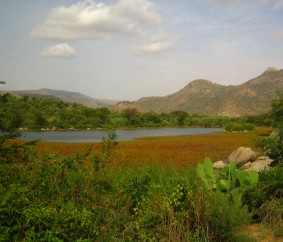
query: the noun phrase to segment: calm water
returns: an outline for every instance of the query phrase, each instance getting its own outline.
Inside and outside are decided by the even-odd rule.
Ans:
[[[106,131],[98,130],[85,130],[83,131],[26,131],[22,132],[21,138],[28,140],[33,140],[37,139],[45,141],[62,142],[73,142],[75,143],[84,142],[101,141],[101,137],[107,135]],[[172,136],[189,135],[206,134],[214,132],[223,131],[219,128],[159,128],[157,129],[144,129],[122,130],[117,130],[116,133],[118,137],[118,140],[132,140],[139,137],[154,136]]]

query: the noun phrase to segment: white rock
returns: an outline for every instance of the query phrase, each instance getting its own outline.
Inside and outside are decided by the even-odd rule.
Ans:
[[[221,169],[227,164],[223,163],[225,162],[221,160],[219,161],[214,162],[213,167],[216,169]]]
[[[275,160],[273,160],[266,156],[260,156],[262,157],[258,157],[254,162],[251,162],[249,167],[247,167],[246,171],[254,170],[255,171],[259,172],[270,169],[272,167],[268,166]]]

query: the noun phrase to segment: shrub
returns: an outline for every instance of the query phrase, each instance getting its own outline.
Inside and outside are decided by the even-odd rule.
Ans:
[[[278,165],[269,170],[259,173],[259,181],[256,187],[245,191],[243,198],[244,203],[248,205],[249,209],[252,213],[253,219],[259,222],[263,216],[261,208],[263,204],[271,200],[275,197],[275,198],[279,198],[283,196],[283,190],[282,192],[283,182],[282,178],[283,170],[283,166]]]
[[[283,127],[279,127],[279,128],[275,130],[274,135],[268,137],[262,138],[264,139],[259,140],[258,145],[261,149],[265,155],[269,156],[271,158],[276,160],[276,163],[279,163],[283,161]]]
[[[242,124],[238,123],[229,123],[225,126],[225,130],[228,131],[232,132],[233,131],[255,131],[255,125],[247,123]]]
[[[31,150],[30,148],[38,141],[31,141],[20,144],[14,143],[8,141],[18,138],[20,135],[20,133],[14,132],[10,132],[8,133],[0,133],[0,163],[7,163],[20,162],[27,161],[27,160],[31,154]]]
[[[262,222],[267,226],[272,228],[275,233],[276,236],[283,236],[283,196],[281,198],[273,198],[267,201],[263,204],[261,208],[262,216]],[[283,195],[283,191],[282,190],[282,195]]]

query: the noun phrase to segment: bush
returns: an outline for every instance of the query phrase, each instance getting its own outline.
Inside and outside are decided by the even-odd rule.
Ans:
[[[31,141],[20,144],[19,144],[15,142],[11,142],[11,140],[18,138],[20,135],[20,133],[14,132],[11,132],[7,133],[0,133],[0,163],[4,163],[23,162],[28,161],[33,155],[31,151],[31,147],[38,141]]]
[[[275,163],[278,164],[283,162],[283,124],[278,124],[277,122],[277,126],[275,128],[274,132],[268,137],[262,138],[262,139],[258,141],[258,145],[260,149],[261,149],[263,153],[273,159],[275,159]]]
[[[242,124],[238,123],[229,123],[225,126],[225,130],[228,131],[232,132],[233,131],[255,131],[255,125],[247,123]]]
[[[282,162],[283,158],[283,94],[281,94],[277,99],[273,100],[272,105],[270,112],[270,117],[272,118],[273,122],[273,126],[275,130],[274,135],[270,137],[263,139],[260,146],[266,154],[270,156],[272,158],[276,159],[278,163]]]
[[[282,176],[283,172],[283,166],[278,165],[269,170],[259,173],[259,181],[256,187],[252,189],[248,189],[244,194],[243,199],[244,203],[248,205],[249,209],[252,213],[254,221],[260,222],[262,217],[262,212],[261,208],[263,204],[271,200],[275,197],[275,198],[279,198],[283,196],[283,190],[282,192],[283,184]]]
[[[263,224],[267,226],[272,228],[275,233],[276,236],[283,236],[283,196],[281,198],[273,198],[267,201],[263,204],[261,208],[262,216],[262,220]],[[282,190],[282,195],[283,195],[283,191]]]

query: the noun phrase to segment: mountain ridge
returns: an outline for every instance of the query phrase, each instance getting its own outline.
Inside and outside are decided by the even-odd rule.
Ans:
[[[148,112],[152,111],[159,113],[180,110],[184,111],[190,114],[209,115],[220,115],[233,117],[245,115],[260,114],[268,111],[270,107],[272,100],[278,96],[278,92],[283,92],[283,69],[279,70],[273,67],[269,67],[259,76],[239,85],[231,85],[227,86],[211,82],[210,80],[200,79],[194,80],[189,83],[182,89],[172,94],[161,97],[145,97],[133,102],[126,102],[128,101],[119,102],[110,109],[121,110],[128,108],[135,108],[139,111]]]
[[[57,98],[65,102],[70,103],[78,103],[88,107],[105,107],[110,105],[114,105],[119,101],[104,99],[95,99],[77,92],[62,90],[57,90],[45,88],[40,88],[42,89],[34,90],[26,90],[4,91],[0,91],[3,93],[9,93],[13,95],[21,96],[25,96],[42,98],[55,99]]]

